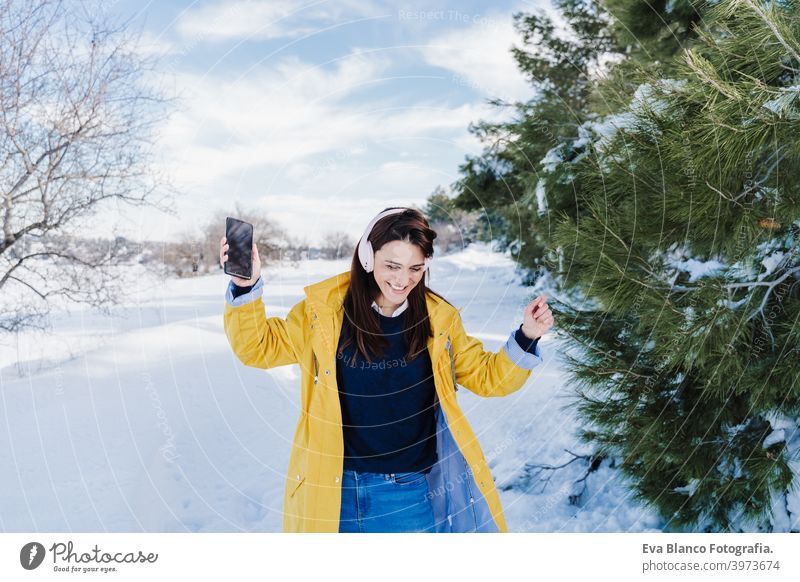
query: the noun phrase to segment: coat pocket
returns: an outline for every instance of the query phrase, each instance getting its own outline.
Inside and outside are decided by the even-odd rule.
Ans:
[[[456,378],[455,366],[453,352],[451,337],[448,334],[446,345],[449,355],[452,376],[454,391],[458,391],[458,386]]]
[[[298,475],[296,480],[294,481],[289,494],[289,498],[292,498],[306,479],[304,475],[302,477]]]

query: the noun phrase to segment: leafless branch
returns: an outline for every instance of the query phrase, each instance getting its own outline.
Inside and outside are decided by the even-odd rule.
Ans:
[[[113,284],[117,279],[112,270],[119,257],[113,249],[105,254],[69,246],[77,244],[74,230],[112,201],[136,206],[147,205],[169,211],[161,196],[174,192],[168,179],[154,170],[153,132],[168,113],[164,107],[167,102],[143,81],[154,63],[135,48],[136,37],[104,15],[100,1],[90,17],[70,4],[56,0],[0,0],[0,161],[0,288],[5,296],[30,293],[32,299],[44,301],[57,295],[94,304],[114,300]],[[25,313],[10,313],[0,304],[0,329],[16,329],[33,321]]]
[[[579,460],[583,460],[588,463],[588,467],[582,476],[573,482],[569,502],[574,505],[578,504],[586,487],[586,480],[591,473],[597,470],[605,457],[591,454],[585,455],[578,455],[564,448],[564,450],[573,457],[562,464],[556,465],[536,463],[526,463],[514,484],[506,485],[500,488],[505,491],[515,487],[527,489],[534,480],[543,483],[540,493],[543,493],[556,471],[562,469]]]

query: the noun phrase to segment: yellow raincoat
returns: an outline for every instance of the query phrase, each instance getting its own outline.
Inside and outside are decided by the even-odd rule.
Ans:
[[[260,278],[251,292],[234,299],[229,287],[224,313],[224,329],[233,351],[243,364],[261,369],[298,363],[301,367],[301,409],[293,440],[285,485],[283,528],[285,532],[339,532],[343,446],[342,420],[336,376],[336,351],[343,320],[342,303],[351,278],[348,271],[304,288],[305,298],[292,307],[286,318],[266,316],[262,298],[263,282]],[[508,532],[500,500],[482,450],[456,399],[459,384],[482,397],[505,396],[521,388],[530,376],[532,368],[542,362],[538,349],[536,355],[524,351],[511,336],[499,353],[484,351],[481,342],[465,333],[459,311],[429,292],[427,306],[434,335],[428,342],[436,389],[437,447],[438,461],[428,475],[429,491],[439,532]]]

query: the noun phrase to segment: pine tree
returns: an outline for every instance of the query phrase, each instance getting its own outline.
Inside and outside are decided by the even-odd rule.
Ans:
[[[488,227],[485,231],[504,248],[519,249],[517,261],[531,270],[543,267],[542,258],[548,242],[547,211],[574,206],[572,195],[559,196],[554,192],[546,206],[539,183],[540,161],[549,150],[573,136],[577,128],[585,119],[591,92],[590,71],[596,68],[601,54],[616,50],[606,16],[597,0],[556,0],[555,4],[573,35],[567,39],[552,17],[542,12],[514,14],[514,26],[522,40],[521,46],[514,46],[512,52],[519,69],[531,85],[531,100],[524,103],[507,103],[497,99],[490,101],[497,107],[513,113],[508,121],[499,123],[479,122],[469,128],[486,146],[479,156],[469,156],[459,169],[461,178],[451,186],[457,194],[455,201],[460,208],[482,212]]]
[[[644,63],[647,69],[669,70],[669,57],[696,37],[690,24],[701,19],[705,4],[683,0],[643,2],[636,0],[555,0],[551,3],[559,13],[558,21],[543,11],[514,14],[514,25],[523,42],[511,50],[521,73],[531,85],[531,99],[523,104],[492,100],[496,107],[513,112],[510,120],[498,123],[478,122],[470,130],[486,145],[481,155],[468,157],[459,169],[461,177],[453,186],[459,208],[482,211],[488,236],[519,251],[515,254],[520,265],[530,271],[543,270],[543,257],[550,244],[552,214],[564,212],[574,215],[582,186],[570,179],[569,167],[560,165],[581,155],[586,140],[582,127],[585,122],[622,107],[620,96],[629,95],[638,83],[636,65]],[[613,79],[616,83],[605,83],[606,76]]]
[[[580,348],[565,358],[579,394],[576,404],[584,423],[581,439],[595,445],[596,455],[617,458],[639,501],[658,509],[670,529],[701,531],[799,531],[800,427],[800,65],[800,13],[797,1],[721,0],[705,12],[697,46],[677,52],[666,79],[639,69],[642,80],[622,110],[581,124],[582,142],[570,160],[554,161],[552,171],[578,185],[575,212],[560,212],[548,265],[556,274],[564,296],[580,297],[580,301],[550,304],[562,329]]]

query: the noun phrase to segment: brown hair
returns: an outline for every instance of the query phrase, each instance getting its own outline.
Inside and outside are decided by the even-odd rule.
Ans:
[[[360,352],[368,362],[372,363],[370,352],[378,357],[382,356],[388,346],[388,340],[384,337],[380,324],[380,317],[370,305],[380,291],[373,272],[368,274],[359,262],[357,244],[351,261],[350,283],[343,302],[344,315],[340,353],[354,340],[357,346],[355,357]],[[390,215],[381,219],[375,224],[368,237],[375,252],[388,242],[399,240],[408,242],[419,247],[424,257],[433,257],[433,242],[437,235],[431,228],[423,213],[416,209],[408,208],[403,212]],[[426,303],[426,294],[431,293],[445,301],[444,297],[426,287],[424,275],[408,295],[408,306],[404,314],[406,323],[403,336],[408,346],[407,360],[412,361],[427,347],[427,339],[433,335]],[[400,207],[390,207],[385,210]]]

